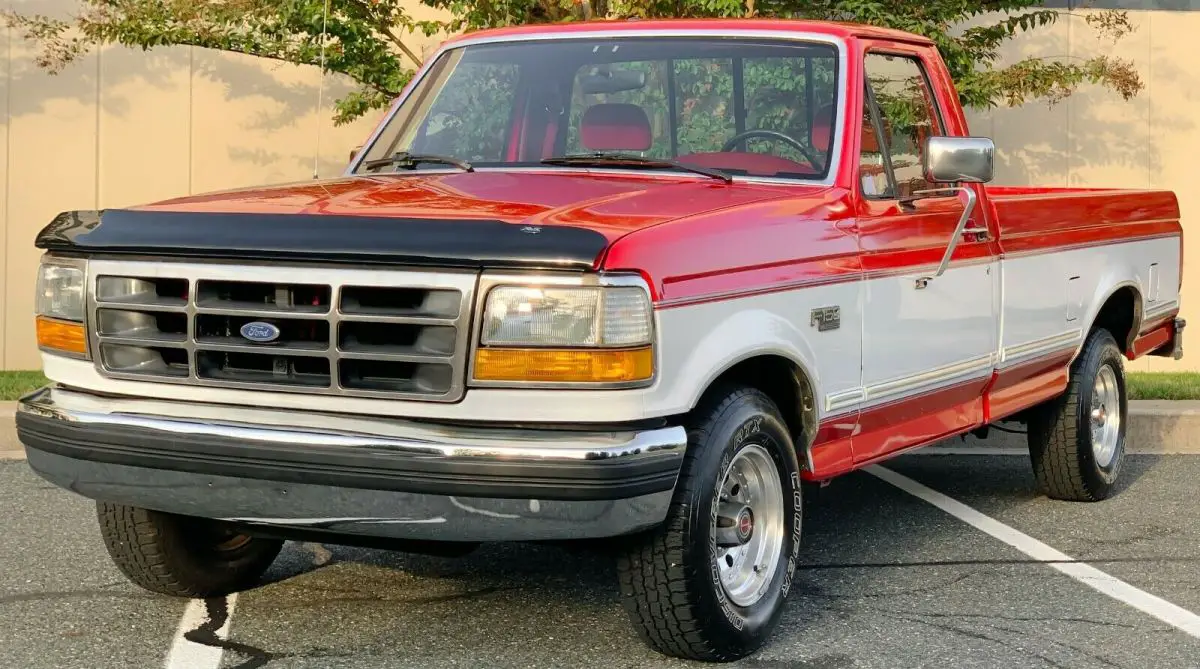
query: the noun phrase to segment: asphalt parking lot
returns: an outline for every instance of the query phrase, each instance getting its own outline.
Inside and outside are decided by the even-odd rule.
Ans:
[[[44,483],[21,460],[0,462],[0,668],[235,667],[373,668],[378,667],[698,667],[646,651],[626,623],[608,560],[594,553],[520,544],[486,546],[465,558],[447,559],[333,546],[288,544],[261,587],[238,596],[228,617],[224,600],[201,605],[149,595],[126,583],[110,564],[100,541],[90,502]],[[1200,638],[1082,583],[871,474],[859,473],[835,481],[810,497],[806,515],[804,565],[778,631],[766,649],[734,666],[768,669],[888,667],[1199,667]],[[911,455],[888,463],[888,467],[1138,589],[1191,612],[1200,612],[1200,494],[1200,455],[1130,455],[1125,489],[1108,502],[1084,505],[1050,501],[1036,495],[1026,458],[1000,455]]]

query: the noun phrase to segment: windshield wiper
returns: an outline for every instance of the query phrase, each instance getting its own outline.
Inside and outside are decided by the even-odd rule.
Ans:
[[[569,166],[574,165],[624,165],[636,168],[663,169],[672,168],[706,176],[720,180],[727,184],[732,183],[732,176],[720,170],[688,165],[671,159],[649,158],[636,155],[617,152],[593,152],[595,153],[573,154],[548,158],[539,161],[544,164]]]
[[[361,168],[371,170],[394,165],[398,168],[415,169],[420,163],[431,163],[449,165],[459,168],[466,172],[474,172],[473,166],[467,161],[452,157],[430,154],[416,154],[405,152],[399,152],[390,157],[371,160],[363,162]]]

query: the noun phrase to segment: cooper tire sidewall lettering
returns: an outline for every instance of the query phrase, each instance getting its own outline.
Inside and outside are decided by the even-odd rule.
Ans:
[[[738,629],[742,629],[745,621],[733,608],[732,604],[728,599],[721,582],[720,570],[714,558],[717,552],[716,528],[721,490],[719,484],[714,486],[713,494],[709,501],[708,528],[708,562],[710,566],[711,582],[717,602],[725,618]],[[718,473],[727,471],[737,450],[725,452],[718,467]]]
[[[793,510],[791,528],[791,550],[787,557],[784,579],[781,588],[781,596],[786,598],[790,591],[793,582],[795,570],[799,555],[801,544],[803,521],[803,502],[802,498],[803,492],[800,476],[798,472],[793,472],[790,477],[792,487],[793,503]]]

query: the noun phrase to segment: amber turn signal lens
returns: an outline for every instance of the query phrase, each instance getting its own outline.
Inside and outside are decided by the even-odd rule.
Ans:
[[[475,357],[474,376],[476,380],[542,383],[624,383],[648,380],[653,376],[653,353],[650,347],[629,349],[538,349],[516,348],[479,348]]]
[[[86,355],[87,351],[85,329],[83,325],[78,323],[61,321],[44,317],[39,315],[36,320],[37,341],[40,348],[80,355]]]

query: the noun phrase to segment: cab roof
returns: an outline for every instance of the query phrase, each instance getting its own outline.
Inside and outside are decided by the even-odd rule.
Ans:
[[[607,20],[551,24],[539,24],[482,30],[459,35],[446,41],[444,46],[451,46],[459,42],[493,38],[518,38],[531,35],[577,35],[591,33],[633,33],[660,32],[665,36],[693,31],[708,32],[718,35],[740,30],[786,33],[812,33],[844,39],[859,38],[883,39],[921,45],[933,45],[932,41],[919,35],[897,30],[852,23],[788,19],[693,19]]]

